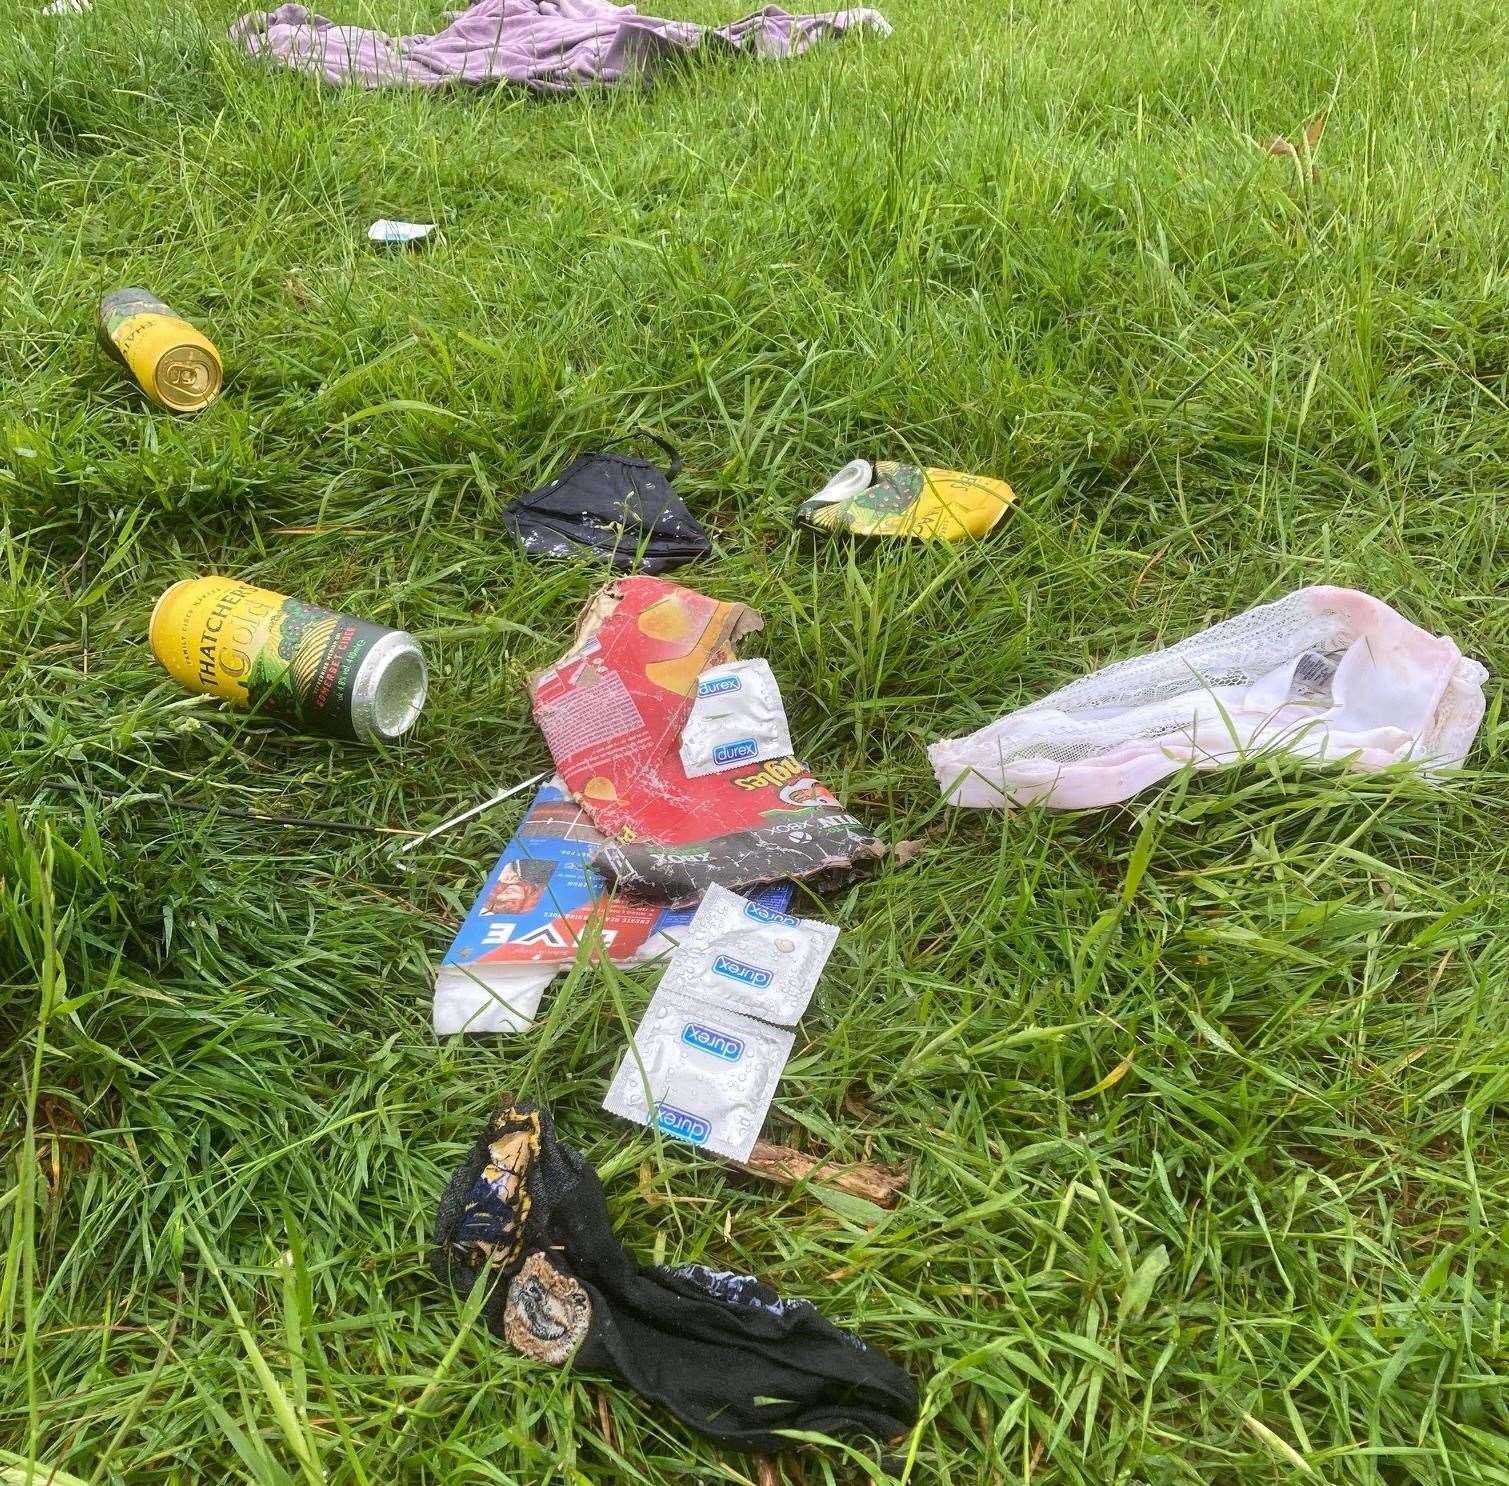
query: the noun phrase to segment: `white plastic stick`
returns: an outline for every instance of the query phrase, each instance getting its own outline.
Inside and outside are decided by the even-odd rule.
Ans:
[[[546,772],[542,772],[500,791],[487,800],[442,822],[419,836],[405,842],[397,848],[397,854],[402,855],[460,824],[475,817],[519,792],[544,780],[547,776]]]

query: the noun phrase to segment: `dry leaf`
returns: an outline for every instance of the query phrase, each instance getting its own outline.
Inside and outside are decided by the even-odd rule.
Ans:
[[[1401,1058],[1385,1071],[1380,1068],[1374,1070],[1374,1076],[1384,1076],[1392,1079],[1431,1050],[1432,1043],[1422,1043]]]
[[[925,849],[928,844],[925,840],[919,839],[898,841],[892,848],[892,854],[897,866],[904,866],[908,864]]]
[[[842,1102],[842,1109],[857,1122],[863,1122],[872,1117],[873,1112],[868,1103],[869,1090],[862,1084],[851,1084],[846,1090]]]
[[[909,1171],[903,1166],[885,1166],[871,1163],[831,1164],[790,1148],[759,1139],[747,1162],[737,1163],[742,1169],[785,1185],[796,1185],[805,1181],[815,1181],[887,1209],[893,1208],[899,1194],[908,1184]]]
[[[1254,1435],[1277,1456],[1305,1475],[1313,1475],[1314,1471],[1305,1458],[1294,1446],[1245,1410],[1240,1417]]]
[[[1303,137],[1305,146],[1304,155],[1311,159],[1310,173],[1313,181],[1319,178],[1319,166],[1312,160],[1324,134],[1328,113],[1323,109],[1304,130]],[[1301,153],[1283,134],[1272,136],[1263,147],[1269,155],[1291,158],[1297,161],[1301,160]]]
[[[93,1149],[85,1137],[84,1127],[71,1107],[64,1100],[44,1094],[38,1101],[36,1128],[37,1145],[36,1158],[48,1187],[49,1201],[57,1201],[74,1170],[86,1170],[92,1162]]]
[[[1133,1066],[1134,1054],[1128,1054],[1123,1060],[1092,1087],[1069,1097],[1071,1102],[1090,1098],[1111,1088],[1121,1080]]]
[[[1131,590],[1131,598],[1135,602],[1143,582],[1153,568],[1166,554],[1169,546],[1165,544],[1150,557],[1137,575]]]

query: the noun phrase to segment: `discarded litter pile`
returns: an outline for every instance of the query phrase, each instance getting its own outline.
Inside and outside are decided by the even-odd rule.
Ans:
[[[1108,666],[963,738],[934,743],[928,751],[940,788],[953,804],[988,807],[1035,802],[1062,808],[1093,808],[1121,802],[1187,764],[1210,769],[1265,749],[1366,770],[1411,759],[1434,768],[1462,762],[1483,716],[1486,670],[1447,638],[1431,636],[1367,593],[1332,587],[1311,587],[1228,620],[1169,648]]]
[[[585,558],[619,574],[585,604],[568,651],[531,680],[528,699],[556,771],[520,780],[405,842],[393,860],[514,794],[539,786],[435,974],[435,1033],[529,1033],[554,977],[661,961],[662,973],[606,1085],[603,1110],[789,1185],[832,1178],[865,1203],[894,1204],[908,1179],[905,1167],[837,1164],[759,1139],[797,1034],[841,930],[789,912],[795,888],[846,880],[882,855],[882,845],[797,758],[778,678],[766,659],[738,659],[739,640],[763,625],[759,613],[653,576],[713,555],[711,539],[672,487],[682,464],[669,444],[641,431],[667,453],[668,468],[604,447],[577,454],[551,480],[508,504],[502,523],[532,558]],[[641,1266],[614,1239],[597,1174],[555,1134],[549,1113],[506,1096],[439,1203],[434,1268],[460,1289],[484,1283],[486,1317],[517,1351],[554,1366],[573,1361],[616,1375],[699,1431],[742,1447],[785,1449],[783,1430],[889,1440],[917,1424],[917,1389],[903,1370],[800,1300],[784,1300],[754,1278],[704,1268]],[[933,744],[928,754],[946,800],[961,806],[1101,807],[1125,800],[1183,767],[1212,768],[1266,750],[1367,770],[1410,759],[1431,770],[1463,760],[1483,717],[1485,668],[1370,595],[1317,586],[1249,611],[1163,650],[1110,665],[966,736]],[[439,36],[402,39],[329,24],[295,6],[244,18],[232,32],[245,49],[340,82],[436,84],[506,80],[552,92],[617,78],[706,40],[780,57],[847,28],[885,25],[872,10],[795,18],[773,9],[716,31],[637,15],[600,0],[482,0]],[[425,702],[429,673],[413,636],[227,577],[180,581],[158,599],[148,627],[153,654],[184,687],[327,736],[389,744],[411,729]],[[955,542],[985,539],[1016,496],[1004,481],[942,469],[854,460],[800,507],[800,518],[826,531]],[[179,414],[207,407],[221,391],[222,365],[214,344],[143,289],[106,296],[99,338],[152,402]],[[369,228],[371,241],[399,246],[427,238],[433,225],[382,220]],[[394,831],[372,823],[251,815],[261,822],[351,832]]]
[[[792,1445],[777,1429],[888,1440],[914,1426],[918,1409],[915,1385],[902,1369],[854,1335],[831,1324],[807,1301],[782,1298],[755,1278],[691,1264],[674,1267],[644,1266],[625,1253],[612,1232],[600,1183],[589,1163],[556,1136],[549,1113],[506,1096],[441,1198],[434,1235],[436,1271],[463,1292],[480,1282],[489,1287],[483,1310],[491,1326],[521,1353],[557,1367],[569,1361],[615,1375],[701,1433],[746,1448],[776,1451]]]
[[[777,880],[840,874],[881,854],[883,848],[794,757],[688,779],[680,758],[680,739],[704,671],[731,663],[738,639],[761,626],[760,616],[742,604],[721,602],[660,579],[635,577],[606,586],[585,607],[571,651],[535,678],[532,688],[533,711],[564,782],[609,842],[593,858],[594,869],[627,896],[671,903],[695,900],[714,882],[733,888]]]
[[[797,16],[772,6],[716,29],[644,14],[606,0],[479,0],[438,34],[397,37],[355,26],[341,26],[296,4],[244,15],[230,29],[231,40],[249,54],[341,84],[370,87],[514,84],[538,92],[567,93],[585,86],[647,80],[663,61],[699,50],[744,52],[763,61],[797,56],[818,41],[854,29],[888,34],[891,28],[879,12],[865,8]]]
[[[694,909],[645,904],[609,894],[590,862],[605,840],[557,777],[542,787],[488,877],[437,972],[432,1010],[436,1034],[528,1031],[551,980],[575,964],[580,946],[599,947],[616,964],[633,964],[655,959],[674,947],[679,931],[691,921]],[[784,910],[792,897],[790,883],[772,883],[758,890],[754,900],[767,909]]]

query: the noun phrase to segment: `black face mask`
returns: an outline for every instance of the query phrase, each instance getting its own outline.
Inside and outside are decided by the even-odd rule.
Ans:
[[[672,461],[667,472],[648,461],[600,451],[582,453],[549,483],[519,498],[503,510],[503,521],[530,554],[556,556],[592,554],[619,570],[661,574],[712,552],[708,536],[670,486],[682,464],[673,449],[655,436],[645,435],[664,448]]]
[[[437,1217],[433,1262],[439,1276],[466,1292],[480,1279],[490,1287],[483,1309],[492,1328],[523,1354],[557,1366],[574,1359],[580,1367],[614,1374],[703,1434],[743,1447],[773,1452],[793,1447],[775,1429],[889,1439],[913,1427],[919,1411],[915,1384],[895,1363],[827,1320],[807,1301],[783,1299],[755,1278],[699,1266],[645,1267],[629,1256],[613,1237],[598,1176],[578,1152],[557,1140],[549,1113],[507,1096],[442,1197]]]

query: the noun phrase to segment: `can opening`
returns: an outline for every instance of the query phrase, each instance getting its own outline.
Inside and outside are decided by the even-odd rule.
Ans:
[[[387,740],[399,737],[411,727],[419,715],[427,695],[427,673],[422,657],[416,650],[410,649],[398,653],[382,671],[373,699],[372,721],[374,731],[378,737]]]

